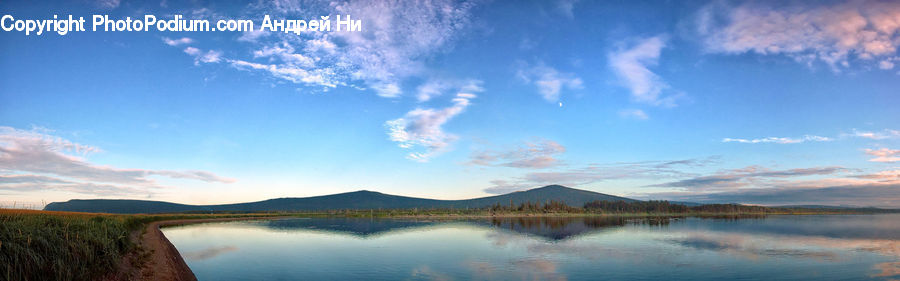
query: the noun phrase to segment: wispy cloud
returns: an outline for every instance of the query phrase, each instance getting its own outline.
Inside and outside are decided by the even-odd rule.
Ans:
[[[311,85],[317,85],[329,88],[333,88],[337,86],[339,82],[331,79],[327,70],[317,69],[308,70],[279,64],[266,64],[243,61],[244,60],[229,60],[232,66],[239,69],[248,70],[266,71],[271,75],[275,77],[296,83]]]
[[[546,100],[552,102],[558,101],[561,94],[562,90],[566,89],[571,90],[583,89],[583,81],[574,74],[561,72],[551,67],[547,66],[542,63],[532,66],[522,63],[516,75],[524,82],[531,84],[537,87],[538,93]]]
[[[719,1],[705,8],[697,19],[697,29],[704,39],[706,50],[713,53],[738,54],[751,52],[762,55],[786,55],[798,61],[810,64],[814,61],[823,61],[835,71],[851,66],[851,61],[859,61],[867,63],[879,62],[881,69],[892,69],[900,37],[900,25],[896,22],[900,14],[900,3],[888,1],[839,1],[837,2],[794,2],[784,5],[777,5],[771,2],[750,2],[734,7]]]
[[[851,133],[842,134],[843,137],[855,137],[876,140],[895,139],[900,138],[900,131],[891,129],[884,129],[880,131],[865,131],[861,130],[853,129]]]
[[[723,138],[721,142],[752,143],[750,144],[763,143],[792,144],[811,142],[827,142],[849,138],[861,138],[873,140],[877,140],[900,139],[900,131],[889,129],[884,129],[880,131],[865,131],[853,129],[851,133],[842,133],[836,137],[829,137],[814,135],[805,135],[801,137],[769,137],[746,139],[748,138]]]
[[[718,173],[714,175],[696,177],[672,182],[650,185],[650,187],[675,187],[698,191],[701,190],[707,191],[711,190],[732,189],[749,185],[758,184],[760,180],[766,180],[774,178],[779,178],[798,177],[820,175],[830,175],[846,171],[847,169],[840,167],[825,167],[803,168],[784,170],[772,170],[758,166],[750,166],[741,169],[729,170]]]
[[[34,184],[60,183],[66,183],[68,182],[57,178],[55,178],[41,175],[17,174],[4,175],[0,174],[0,185],[5,184],[33,183]]]
[[[20,192],[45,192],[50,190],[77,193],[98,196],[120,196],[129,197],[140,196],[153,193],[155,189],[160,188],[157,186],[134,186],[96,183],[67,181],[59,179],[55,179],[51,182],[22,182],[15,184],[6,184],[0,183],[0,190],[6,190]]]
[[[556,10],[561,14],[567,17],[568,18],[574,18],[574,12],[573,14],[574,6],[580,1],[578,0],[558,0],[556,4]]]
[[[533,141],[529,141],[515,148],[507,150],[480,150],[471,154],[469,163],[474,165],[493,166],[501,166],[518,168],[539,169],[555,166],[560,164],[557,156],[565,152],[565,147],[554,141],[543,139],[538,139]]]
[[[876,181],[875,183],[887,184],[896,183],[900,183],[900,170],[886,170],[881,172],[866,174],[852,176],[855,178],[857,178]]]
[[[113,9],[119,7],[121,3],[121,0],[98,0],[94,1],[95,5],[103,9]]]
[[[461,80],[437,78],[433,78],[428,80],[417,88],[417,93],[416,97],[419,102],[423,102],[428,101],[435,97],[443,95],[446,92],[454,89],[458,89],[462,92],[475,93],[484,91],[481,85],[482,81],[471,79]]]
[[[223,52],[216,50],[209,50],[205,51],[196,47],[186,45],[194,43],[193,39],[187,37],[183,37],[179,39],[174,39],[163,36],[162,40],[166,45],[174,47],[186,46],[186,47],[182,51],[194,58],[194,64],[199,65],[202,63],[216,63],[223,60]]]
[[[671,87],[658,75],[649,69],[649,68],[657,65],[659,60],[662,49],[666,46],[664,36],[661,35],[640,40],[635,44],[631,45],[608,54],[609,65],[619,78],[623,80],[623,85],[630,90],[632,98],[636,101],[653,105],[672,106],[676,105],[675,101],[680,95],[671,95],[667,97],[663,97],[663,91]]]
[[[388,135],[391,140],[398,143],[401,148],[410,149],[419,148],[419,151],[408,154],[409,159],[422,162],[426,162],[432,157],[442,152],[453,142],[459,138],[455,135],[445,132],[442,127],[445,123],[464,111],[476,96],[474,89],[481,92],[482,88],[462,87],[451,101],[452,105],[443,109],[423,108],[418,108],[409,112],[403,117],[385,122],[385,126],[388,130]]]
[[[718,156],[670,161],[654,161],[623,163],[593,164],[587,166],[547,172],[531,172],[510,180],[497,180],[491,181],[492,186],[483,190],[488,193],[499,194],[528,189],[551,184],[560,184],[570,186],[576,186],[611,180],[638,179],[681,178],[696,175],[682,171],[686,168],[707,166],[720,161]]]
[[[813,135],[806,135],[800,138],[778,137],[769,137],[752,139],[732,138],[723,138],[721,142],[755,143],[766,143],[789,144],[794,144],[808,142],[823,142],[832,141],[832,138]]]
[[[808,205],[857,206],[895,208],[900,207],[900,184],[881,185],[876,183],[867,185],[855,185],[835,186],[820,188],[779,188],[745,189],[729,192],[701,194],[673,194],[667,197],[675,200],[707,203],[714,202],[721,203],[726,202],[748,204],[779,205]]]
[[[278,13],[293,18],[299,14],[317,16],[321,14],[348,15],[363,22],[362,32],[309,32],[301,35],[278,33],[267,34],[245,33],[237,41],[248,43],[254,49],[252,58],[236,56],[225,59],[234,67],[248,71],[262,71],[276,78],[323,91],[340,86],[348,86],[361,89],[370,89],[381,97],[394,98],[403,95],[402,82],[411,77],[419,77],[429,73],[426,60],[451,48],[458,37],[471,29],[470,10],[477,5],[473,2],[445,0],[429,1],[380,1],[376,2],[351,0],[326,3],[311,1],[287,1],[261,2],[252,10],[257,13],[274,14]]]
[[[221,61],[223,53],[220,51],[212,50],[204,51],[194,47],[189,46],[182,50],[186,53],[194,57],[195,66],[201,63],[216,63]]]
[[[71,154],[72,152],[83,155],[101,151],[94,147],[75,143],[40,131],[28,131],[7,127],[0,127],[0,189],[25,191],[55,189],[82,193],[119,195],[131,194],[161,187],[150,177],[155,176],[198,180],[209,182],[232,183],[234,180],[203,171],[182,171],[123,169],[92,164],[80,156]]]
[[[183,37],[178,39],[174,39],[166,37],[161,38],[163,39],[164,43],[170,46],[175,46],[191,44],[193,41],[192,39],[187,37]]]
[[[649,117],[643,110],[637,109],[627,109],[619,111],[619,116],[623,118],[636,119],[641,120],[645,120],[649,119]]]
[[[822,167],[781,170],[770,170],[754,166],[747,168],[722,172],[712,175],[654,185],[653,187],[681,187],[682,191],[648,193],[640,197],[704,203],[736,203],[769,205],[796,204],[848,205],[886,207],[900,207],[900,170],[890,170],[873,173],[851,174],[855,170],[838,167]],[[804,177],[815,177],[812,179],[804,179]],[[822,176],[831,176],[833,177],[819,178]]]
[[[868,161],[877,162],[900,162],[900,150],[891,149],[885,148],[879,149],[865,149],[865,153],[872,156],[876,157],[871,159]]]

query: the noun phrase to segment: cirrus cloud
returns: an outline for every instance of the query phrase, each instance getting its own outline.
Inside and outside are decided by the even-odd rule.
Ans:
[[[872,173],[848,174],[856,170],[839,167],[819,167],[782,170],[772,170],[756,166],[720,172],[712,175],[696,177],[678,181],[652,185],[650,187],[674,187],[683,189],[678,191],[647,193],[638,197],[705,203],[732,203],[774,205],[843,205],[897,208],[900,200],[900,170],[889,170]],[[822,178],[822,176],[835,176],[840,174],[844,176]],[[815,177],[812,179],[802,179],[805,177]]]
[[[226,59],[221,53],[189,53],[202,63],[212,57],[219,58],[211,62],[226,61],[234,68],[246,71],[259,71],[303,87],[325,91],[340,86],[371,90],[381,97],[396,98],[403,94],[402,82],[411,77],[419,77],[428,73],[427,59],[452,48],[456,39],[472,28],[470,12],[478,3],[470,1],[439,0],[435,1],[363,1],[357,0],[324,2],[301,0],[294,0],[253,3],[246,9],[249,17],[260,17],[264,14],[292,18],[305,17],[317,19],[322,15],[349,15],[362,22],[361,32],[336,31],[334,16],[330,19],[332,23],[332,31],[320,32],[309,31],[300,34],[277,32],[246,32],[236,40],[248,44],[251,56],[235,55]]]
[[[461,87],[455,96],[451,101],[452,105],[443,109],[423,108],[417,108],[406,113],[403,117],[385,122],[385,126],[388,130],[388,135],[391,141],[397,142],[399,147],[406,149],[418,149],[418,151],[409,153],[407,158],[421,162],[426,162],[432,157],[445,151],[450,144],[459,138],[455,135],[444,131],[442,127],[445,123],[461,113],[471,104],[471,100],[477,97],[475,93],[484,90],[479,86],[477,87]],[[481,82],[474,82],[476,86]]]
[[[879,149],[865,149],[865,153],[869,155],[876,157],[871,159],[868,161],[875,162],[900,162],[900,150],[884,148]]]
[[[697,177],[671,182],[649,185],[651,187],[674,187],[692,190],[706,190],[729,189],[756,184],[760,181],[776,178],[798,177],[820,175],[828,175],[846,171],[844,167],[824,167],[802,168],[783,170],[772,170],[758,166],[749,166],[744,168],[725,171],[713,175]]]
[[[785,55],[798,61],[810,64],[815,61],[822,61],[836,71],[850,66],[852,61],[877,62],[882,69],[890,69],[894,66],[891,61],[897,59],[897,47],[900,42],[900,19],[900,3],[888,1],[854,1],[804,2],[800,1],[784,5],[776,5],[772,2],[749,2],[736,6],[731,6],[718,2],[707,7],[699,14],[697,29],[703,38],[706,50],[712,53],[734,54],[749,53],[764,55]]]
[[[537,89],[539,94],[546,100],[552,102],[558,101],[563,89],[574,90],[583,89],[583,81],[574,74],[570,73],[561,72],[554,68],[547,66],[542,63],[532,66],[520,62],[521,66],[515,75],[524,82],[529,84],[533,84]]]
[[[806,135],[800,138],[778,137],[769,137],[752,139],[732,138],[723,138],[721,142],[754,143],[767,143],[788,144],[792,144],[808,142],[825,142],[834,140],[831,138],[813,135]]]
[[[529,141],[511,150],[493,150],[487,149],[474,152],[470,157],[469,163],[474,165],[493,166],[499,166],[519,168],[540,169],[559,165],[559,161],[556,156],[565,152],[565,147],[554,141],[542,139],[538,139],[533,141]]]
[[[157,176],[172,178],[200,180],[206,182],[230,183],[236,180],[223,177],[204,171],[185,171],[124,169],[93,164],[87,161],[83,156],[101,151],[97,148],[72,142],[56,136],[50,135],[44,130],[22,130],[9,127],[0,127],[0,189],[24,191],[59,190],[101,195],[133,195],[147,192],[151,189],[161,188],[152,177]]]
[[[613,180],[646,179],[679,178],[695,176],[695,174],[683,171],[682,168],[692,168],[708,166],[719,161],[719,156],[687,159],[669,161],[651,161],[620,163],[592,164],[581,167],[575,167],[559,170],[535,172],[530,172],[518,177],[508,180],[493,180],[490,187],[483,190],[487,193],[501,194],[528,189],[551,184],[559,184],[569,186],[577,186]]]
[[[684,95],[680,94],[663,97],[663,92],[671,87],[659,76],[649,69],[657,65],[661,54],[661,50],[666,46],[665,40],[665,36],[661,35],[639,40],[634,44],[608,54],[609,66],[613,71],[622,81],[623,85],[630,90],[632,99],[638,102],[661,106],[671,107],[676,106],[676,100]]]

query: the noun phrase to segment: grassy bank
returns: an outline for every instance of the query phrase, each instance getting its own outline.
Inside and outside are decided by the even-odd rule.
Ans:
[[[14,210],[1,210],[0,215],[0,265],[4,265],[2,280],[96,280],[106,273],[114,271],[124,254],[134,248],[127,236],[135,224],[125,216],[89,215],[73,213],[49,213]]]
[[[115,273],[124,261],[139,267],[144,255],[130,236],[133,232],[142,230],[147,223],[155,221],[185,219],[224,218],[258,216],[262,214],[180,214],[158,215],[119,215],[21,210],[0,210],[0,268],[0,280],[99,280],[109,278],[111,273]]]

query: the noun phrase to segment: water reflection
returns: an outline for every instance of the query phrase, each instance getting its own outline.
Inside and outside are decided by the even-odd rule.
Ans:
[[[418,228],[431,227],[442,224],[466,224],[499,228],[523,234],[533,235],[550,240],[560,240],[625,226],[627,224],[639,224],[651,226],[665,226],[671,222],[684,219],[684,217],[632,217],[594,216],[592,217],[498,217],[479,219],[405,219],[383,218],[316,218],[284,219],[267,221],[249,222],[259,226],[278,231],[309,230],[345,234],[361,237],[379,236],[398,231],[414,230]]]
[[[290,219],[193,225],[164,229],[165,233],[184,255],[188,263],[201,280],[319,279],[338,280],[471,280],[594,280],[598,276],[610,279],[689,279],[693,280],[756,279],[806,280],[810,279],[887,280],[900,278],[900,215],[869,215],[865,216],[785,216],[700,218],[670,217],[640,218],[612,217],[540,217],[457,220],[425,219]]]
[[[561,240],[580,235],[584,235],[590,233],[624,226],[627,221],[624,217],[521,217],[517,218],[495,218],[488,220],[491,226],[525,234],[534,235],[552,240]],[[472,223],[478,223],[481,221],[475,221]]]
[[[238,249],[234,246],[223,246],[221,247],[212,247],[196,251],[189,252],[183,253],[183,257],[187,259],[202,260],[211,258],[230,252],[236,251]]]
[[[298,219],[284,219],[265,221],[251,222],[263,227],[279,231],[291,231],[300,229],[307,230],[316,230],[328,232],[347,234],[361,237],[376,236],[396,231],[412,228],[418,228],[433,225],[439,222],[435,220],[399,219],[346,218],[302,218]]]

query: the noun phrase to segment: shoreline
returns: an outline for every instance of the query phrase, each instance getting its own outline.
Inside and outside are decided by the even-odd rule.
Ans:
[[[159,280],[182,281],[196,281],[196,277],[176,248],[161,231],[161,227],[192,224],[212,222],[220,222],[250,220],[264,220],[284,218],[285,217],[243,217],[239,218],[180,219],[151,222],[141,229],[136,231],[130,235],[132,240],[137,246],[135,251],[122,259],[120,270],[112,280],[144,280],[148,281]],[[133,264],[134,259],[143,260],[137,268]]]

